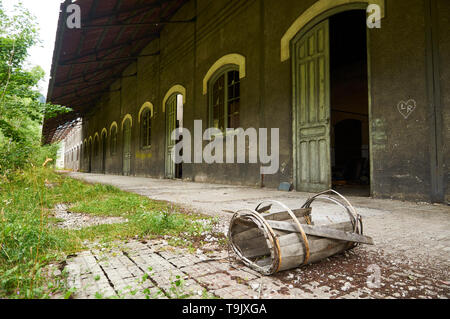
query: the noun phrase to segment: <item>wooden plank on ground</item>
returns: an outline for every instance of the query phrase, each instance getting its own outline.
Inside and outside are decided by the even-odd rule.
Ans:
[[[334,239],[360,243],[365,244],[374,245],[373,239],[370,237],[350,232],[343,231],[329,228],[324,226],[317,226],[302,224],[303,229],[307,235],[329,238]],[[268,223],[272,228],[286,231],[295,232],[299,232],[299,231],[296,225],[290,222],[276,221],[269,220]]]

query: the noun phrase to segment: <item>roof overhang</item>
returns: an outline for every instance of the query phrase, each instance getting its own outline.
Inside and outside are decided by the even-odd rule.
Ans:
[[[145,56],[157,56],[160,52],[140,53],[148,44],[157,39],[165,25],[169,23],[190,23],[195,21],[195,16],[192,20],[180,21],[171,20],[175,12],[188,0],[80,0],[76,1],[66,0],[61,5],[51,71],[51,77],[48,90],[47,99],[48,103],[70,107],[74,111],[51,118],[45,118],[43,126],[43,143],[50,143],[58,141],[68,133],[59,131],[72,128],[70,124],[89,113],[100,97],[104,94],[110,92],[110,86],[117,80],[122,78],[125,69],[140,57]],[[67,13],[67,7],[73,3],[80,7],[81,17],[81,28],[68,28],[67,19],[72,13]],[[124,76],[134,76],[137,74],[130,74]]]

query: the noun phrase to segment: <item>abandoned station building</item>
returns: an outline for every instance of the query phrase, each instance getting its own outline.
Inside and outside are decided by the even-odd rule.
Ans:
[[[300,191],[314,192],[334,187],[361,188],[373,197],[449,203],[450,127],[450,0],[88,0],[68,1],[62,2],[47,101],[69,107],[74,111],[44,120],[43,133],[44,143],[65,141],[65,168],[86,172],[182,179],[186,181],[273,187],[287,181]],[[261,163],[174,163],[170,155],[176,142],[169,137],[175,127],[186,128],[193,134],[195,120],[202,120],[203,128],[256,128],[279,128],[279,171],[272,175],[261,175]],[[81,25],[77,26],[75,4],[80,8]]]

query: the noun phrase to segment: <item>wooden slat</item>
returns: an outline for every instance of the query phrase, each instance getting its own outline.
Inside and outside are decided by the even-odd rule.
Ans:
[[[254,248],[258,248],[262,246],[266,247],[268,249],[267,247],[268,245],[265,237],[262,236],[251,240],[242,241],[238,242],[234,241],[241,249],[242,251],[246,250],[250,250]]]
[[[347,232],[330,228],[329,227],[308,225],[302,225],[303,229],[307,235],[311,235],[315,236],[328,238],[340,240],[365,244],[374,245],[373,239],[370,237],[350,232]],[[288,222],[280,221],[267,221],[272,228],[287,231],[295,232],[295,233],[299,232],[298,228],[293,224]]]
[[[257,240],[260,238],[265,238],[264,233],[258,229],[256,228],[250,230],[233,235],[232,234],[232,238],[233,242],[239,243],[247,241],[252,241]]]
[[[323,260],[323,259],[345,251],[348,249],[348,243],[323,238],[317,242],[324,242],[319,245],[323,246],[324,243],[328,242],[328,246],[322,250],[312,252],[308,260],[308,264],[317,262]],[[295,250],[286,249],[284,246],[282,253],[281,265],[279,271],[295,268],[302,265],[304,260],[304,254],[297,255]]]
[[[242,250],[243,255],[247,258],[252,258],[262,256],[267,256],[271,254],[269,248],[266,246],[261,246],[259,247],[258,247],[250,249],[246,249]]]
[[[262,216],[267,220],[277,220],[279,221],[291,219],[291,217],[287,211],[283,211],[279,212],[275,212],[263,213]],[[297,218],[299,218],[300,223],[305,222],[305,216],[310,216],[311,212],[311,208],[302,208],[293,210],[292,211]]]
[[[257,226],[254,222],[249,219],[240,218],[234,220],[234,225],[232,225],[233,229],[232,234],[233,238],[236,236],[246,236],[245,233],[249,232],[250,236],[245,238],[249,239],[254,238],[251,235],[256,232]],[[278,212],[274,213],[262,214],[266,220],[284,220],[291,219],[291,216],[286,212]],[[307,209],[299,209],[293,211],[300,223],[305,224],[307,223],[305,216],[309,216],[311,211],[311,207]]]

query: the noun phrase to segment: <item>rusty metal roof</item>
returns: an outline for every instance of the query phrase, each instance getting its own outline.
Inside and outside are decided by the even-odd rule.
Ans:
[[[116,80],[120,78],[125,68],[136,60],[142,50],[152,41],[159,38],[160,32],[167,23],[186,23],[193,22],[195,18],[187,21],[176,21],[170,20],[175,13],[187,0],[78,0],[73,3],[79,5],[81,10],[81,28],[68,28],[66,22],[71,13],[66,12],[67,5],[72,4],[72,0],[66,0],[61,6],[52,64],[50,80],[47,97],[47,102],[73,108],[72,112],[52,118],[44,120],[43,131],[43,143],[49,143],[57,141],[68,133],[60,130],[70,130],[77,119],[88,113],[97,100],[105,93],[109,91],[110,85]],[[159,51],[145,55],[158,55]]]

